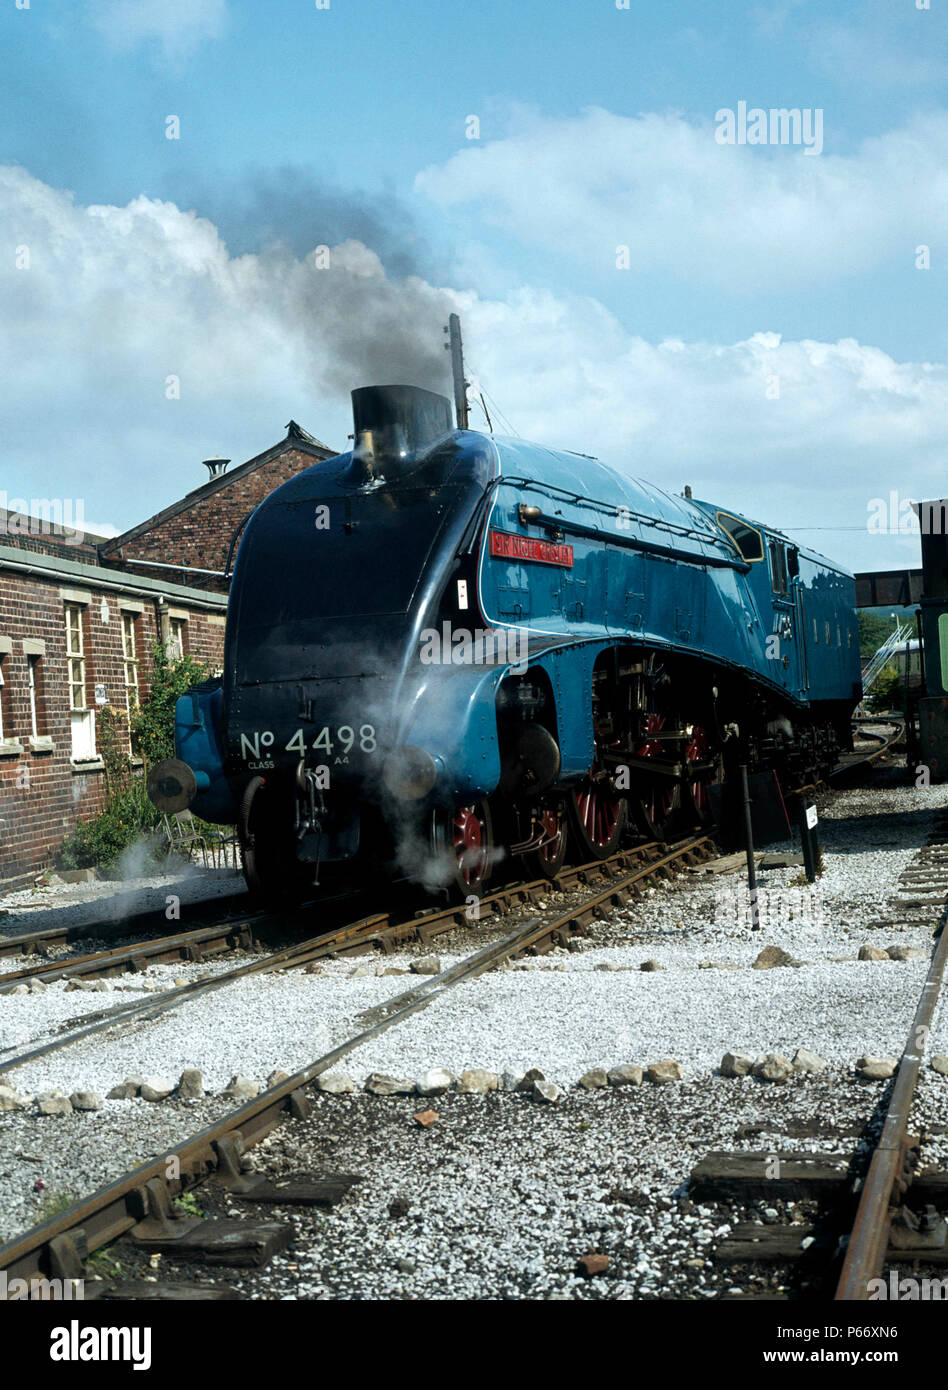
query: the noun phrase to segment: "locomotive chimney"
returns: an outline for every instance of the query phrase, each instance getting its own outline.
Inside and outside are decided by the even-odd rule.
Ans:
[[[448,399],[436,393],[412,386],[395,385],[362,387],[352,391],[354,426],[353,460],[365,483],[398,476],[412,468],[417,453],[453,430],[451,406]]]

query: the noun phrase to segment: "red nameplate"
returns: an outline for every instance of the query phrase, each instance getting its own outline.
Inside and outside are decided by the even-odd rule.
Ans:
[[[490,556],[514,561],[543,563],[564,567],[573,567],[573,549],[571,545],[554,543],[549,541],[492,530],[490,530]]]

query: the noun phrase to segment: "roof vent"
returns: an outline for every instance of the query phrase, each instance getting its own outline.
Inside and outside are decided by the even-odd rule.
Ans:
[[[224,474],[231,459],[216,456],[203,461],[203,465],[208,469],[210,479],[216,478]]]

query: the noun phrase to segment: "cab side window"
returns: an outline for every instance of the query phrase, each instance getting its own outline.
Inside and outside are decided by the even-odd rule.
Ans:
[[[772,587],[775,594],[785,595],[789,592],[786,553],[784,545],[776,540],[770,540],[769,545]]]
[[[760,561],[764,558],[763,539],[760,532],[743,520],[718,511],[716,518],[718,525],[723,529],[737,549],[743,560],[750,562]]]

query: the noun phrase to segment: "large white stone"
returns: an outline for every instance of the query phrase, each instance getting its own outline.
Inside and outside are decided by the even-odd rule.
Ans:
[[[415,1088],[418,1094],[426,1097],[444,1094],[454,1085],[456,1079],[452,1073],[444,1068],[433,1068],[426,1072],[416,1083]]]

